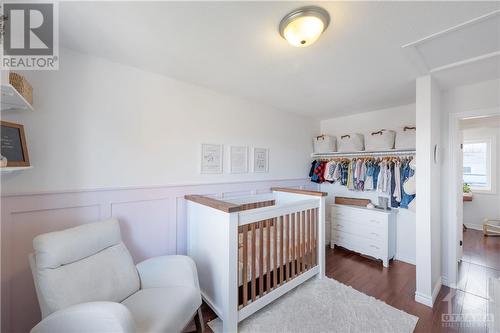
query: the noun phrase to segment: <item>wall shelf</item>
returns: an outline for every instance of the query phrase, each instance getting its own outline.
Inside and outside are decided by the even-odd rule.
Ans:
[[[415,155],[417,150],[389,150],[387,151],[369,151],[347,152],[335,152],[319,153],[315,153],[311,154],[311,157],[316,159],[338,157],[361,157],[384,156],[396,156]]]
[[[31,166],[27,167],[6,167],[0,168],[0,173],[3,174],[13,173],[14,172],[28,170],[34,168]]]
[[[0,86],[1,94],[1,111],[34,111],[33,107],[11,84],[6,84]]]

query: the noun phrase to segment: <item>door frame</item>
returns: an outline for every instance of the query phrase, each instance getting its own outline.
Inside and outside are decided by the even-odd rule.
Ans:
[[[471,118],[495,116],[500,115],[500,107],[492,107],[494,108],[480,109],[457,113],[451,113],[449,116],[449,140],[450,162],[450,171],[449,175],[450,191],[448,194],[450,198],[450,203],[448,209],[448,280],[448,285],[453,288],[456,288],[458,276],[458,257],[462,230],[463,220],[463,214],[460,222],[457,214],[459,209],[463,209],[462,189],[457,181],[462,178],[462,170],[458,170],[458,159],[462,157],[460,151],[460,120]]]

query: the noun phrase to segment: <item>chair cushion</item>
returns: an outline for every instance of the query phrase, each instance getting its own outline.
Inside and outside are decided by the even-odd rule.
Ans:
[[[68,264],[93,255],[107,248],[120,243],[121,239],[119,224],[115,218],[100,222],[87,224],[61,231],[52,232],[40,235],[34,238],[33,245],[36,256],[36,264],[39,269],[50,268],[56,268],[62,265]]]
[[[35,275],[38,282],[39,293],[47,307],[43,312],[44,316],[69,306],[85,302],[100,301],[121,302],[141,288],[139,277],[131,256],[123,243],[119,243],[81,260],[55,268],[38,269]]]
[[[122,302],[131,312],[137,327],[137,331],[142,333],[163,332],[173,333],[182,331],[184,327],[188,324],[201,304],[201,297],[199,291],[195,288],[174,286],[176,287],[142,289]]]

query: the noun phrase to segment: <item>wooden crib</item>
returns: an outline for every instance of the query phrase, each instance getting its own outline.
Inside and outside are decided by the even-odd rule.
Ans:
[[[282,188],[271,188],[273,193],[228,199],[223,201],[200,195],[188,195],[187,213],[188,227],[188,254],[196,262],[202,294],[205,301],[222,320],[224,332],[236,332],[239,322],[295,287],[316,275],[320,278],[324,277],[325,257],[325,193],[312,191]]]

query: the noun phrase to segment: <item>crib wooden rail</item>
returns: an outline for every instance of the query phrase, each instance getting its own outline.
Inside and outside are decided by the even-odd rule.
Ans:
[[[238,256],[240,265],[238,280],[239,284],[238,305],[240,309],[253,302],[310,269],[318,265],[317,251],[318,241],[319,205],[317,200],[304,200],[298,204],[284,205],[277,207],[272,206],[240,212],[238,236],[239,240]]]

